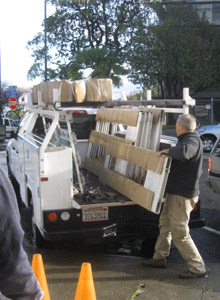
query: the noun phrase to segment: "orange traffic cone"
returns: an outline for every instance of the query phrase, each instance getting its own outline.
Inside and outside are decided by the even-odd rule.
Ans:
[[[86,262],[82,264],[81,270],[77,287],[75,298],[75,300],[96,300],[96,296],[92,273],[91,264]]]
[[[44,292],[44,297],[41,299],[44,300],[49,300],[51,299],[50,296],[45,273],[43,262],[41,254],[35,254],[33,255],[32,264],[32,268],[35,275],[43,292]]]

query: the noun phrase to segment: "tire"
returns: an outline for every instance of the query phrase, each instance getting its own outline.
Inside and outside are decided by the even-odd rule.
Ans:
[[[44,248],[44,240],[39,230],[36,225],[37,224],[32,224],[33,236],[33,243],[35,247],[40,248]]]
[[[51,248],[52,245],[51,242],[45,240],[41,234],[37,226],[35,225],[37,224],[32,224],[33,236],[33,243],[34,247],[41,248]]]
[[[9,162],[7,165],[8,165],[8,175],[14,189],[14,191],[16,195],[18,205],[19,209],[19,210],[26,207],[23,201],[22,200],[20,193],[20,186],[14,176],[13,176],[9,166]]]
[[[34,219],[34,213],[33,198],[31,193],[29,189],[28,192],[28,200],[30,208],[31,214],[32,229],[33,239],[33,246],[39,248],[50,248],[50,243],[44,239],[44,238],[41,233],[36,224],[35,225],[33,221]]]
[[[52,244],[51,242],[45,240],[41,233],[36,224],[33,223],[34,210],[33,207],[33,199],[31,193],[29,194],[30,198],[29,200],[31,213],[32,225],[33,243],[34,248],[35,247],[40,248],[51,248]]]
[[[141,251],[141,256],[149,258],[152,258],[154,253],[154,250],[157,238],[152,238],[148,237],[150,238],[145,238],[143,241]]]
[[[202,138],[203,148],[204,152],[211,152],[212,149],[216,141],[216,138],[214,136],[210,135],[205,135],[204,137],[204,135],[200,138]]]

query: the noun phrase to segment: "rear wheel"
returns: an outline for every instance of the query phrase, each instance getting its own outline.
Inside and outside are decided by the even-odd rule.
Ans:
[[[8,172],[9,178],[11,182],[15,192],[16,196],[19,209],[25,208],[25,205],[23,201],[22,200],[20,193],[20,186],[16,179],[15,178],[12,174],[12,173],[10,169],[9,164],[8,165]]]
[[[141,249],[141,256],[149,258],[152,258],[154,253],[154,250],[157,238],[152,238],[148,237],[150,238],[145,238],[143,241]]]
[[[33,242],[35,247],[40,248],[50,248],[51,246],[50,242],[46,241],[41,234],[41,233],[36,225],[37,224],[33,224],[32,226],[33,232]]]
[[[33,221],[34,217],[34,213],[33,202],[32,195],[31,198],[29,200],[30,206],[32,217],[32,227],[33,239],[33,243],[34,247],[41,248],[49,248],[53,245],[52,244],[50,241],[46,241],[42,235],[36,224]]]
[[[216,138],[214,136],[210,135],[204,135],[206,136],[202,136],[202,138],[203,148],[204,152],[211,152],[212,149],[216,141]]]

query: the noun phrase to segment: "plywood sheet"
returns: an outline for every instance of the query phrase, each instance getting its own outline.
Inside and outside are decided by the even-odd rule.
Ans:
[[[120,109],[102,108],[104,109],[100,109],[97,111],[96,120],[99,121],[104,121],[113,123],[122,124],[129,126],[137,126],[138,117],[139,115],[139,111],[126,109]]]
[[[102,162],[99,160],[90,158],[86,158],[85,164],[85,168],[99,177],[100,180],[109,186],[136,203],[148,210],[151,210],[154,193],[143,186],[123,176],[112,170],[104,168]]]
[[[89,142],[102,146],[106,148],[109,144],[117,142],[128,144],[131,144],[131,141],[115,136],[114,136],[100,132],[93,130],[92,130],[90,134],[89,141]]]
[[[106,153],[111,155],[111,156],[119,158],[128,161],[128,162],[139,166],[157,173],[161,174],[164,162],[166,156],[162,156],[158,157],[157,156],[155,152],[147,149],[117,142],[112,142],[114,143],[108,143],[106,149]]]

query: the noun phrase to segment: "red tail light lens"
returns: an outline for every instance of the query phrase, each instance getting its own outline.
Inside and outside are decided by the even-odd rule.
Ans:
[[[85,110],[76,110],[71,113],[73,114],[87,114],[87,111]]]
[[[48,177],[41,177],[40,180],[42,182],[48,181]]]
[[[48,216],[48,220],[51,222],[56,222],[58,217],[57,218],[57,214],[53,212],[54,213],[49,213]]]
[[[197,203],[195,203],[193,207],[193,211],[195,211],[197,208]]]
[[[212,159],[213,158],[209,157],[208,162],[208,173],[210,174],[211,173],[212,165]]]

